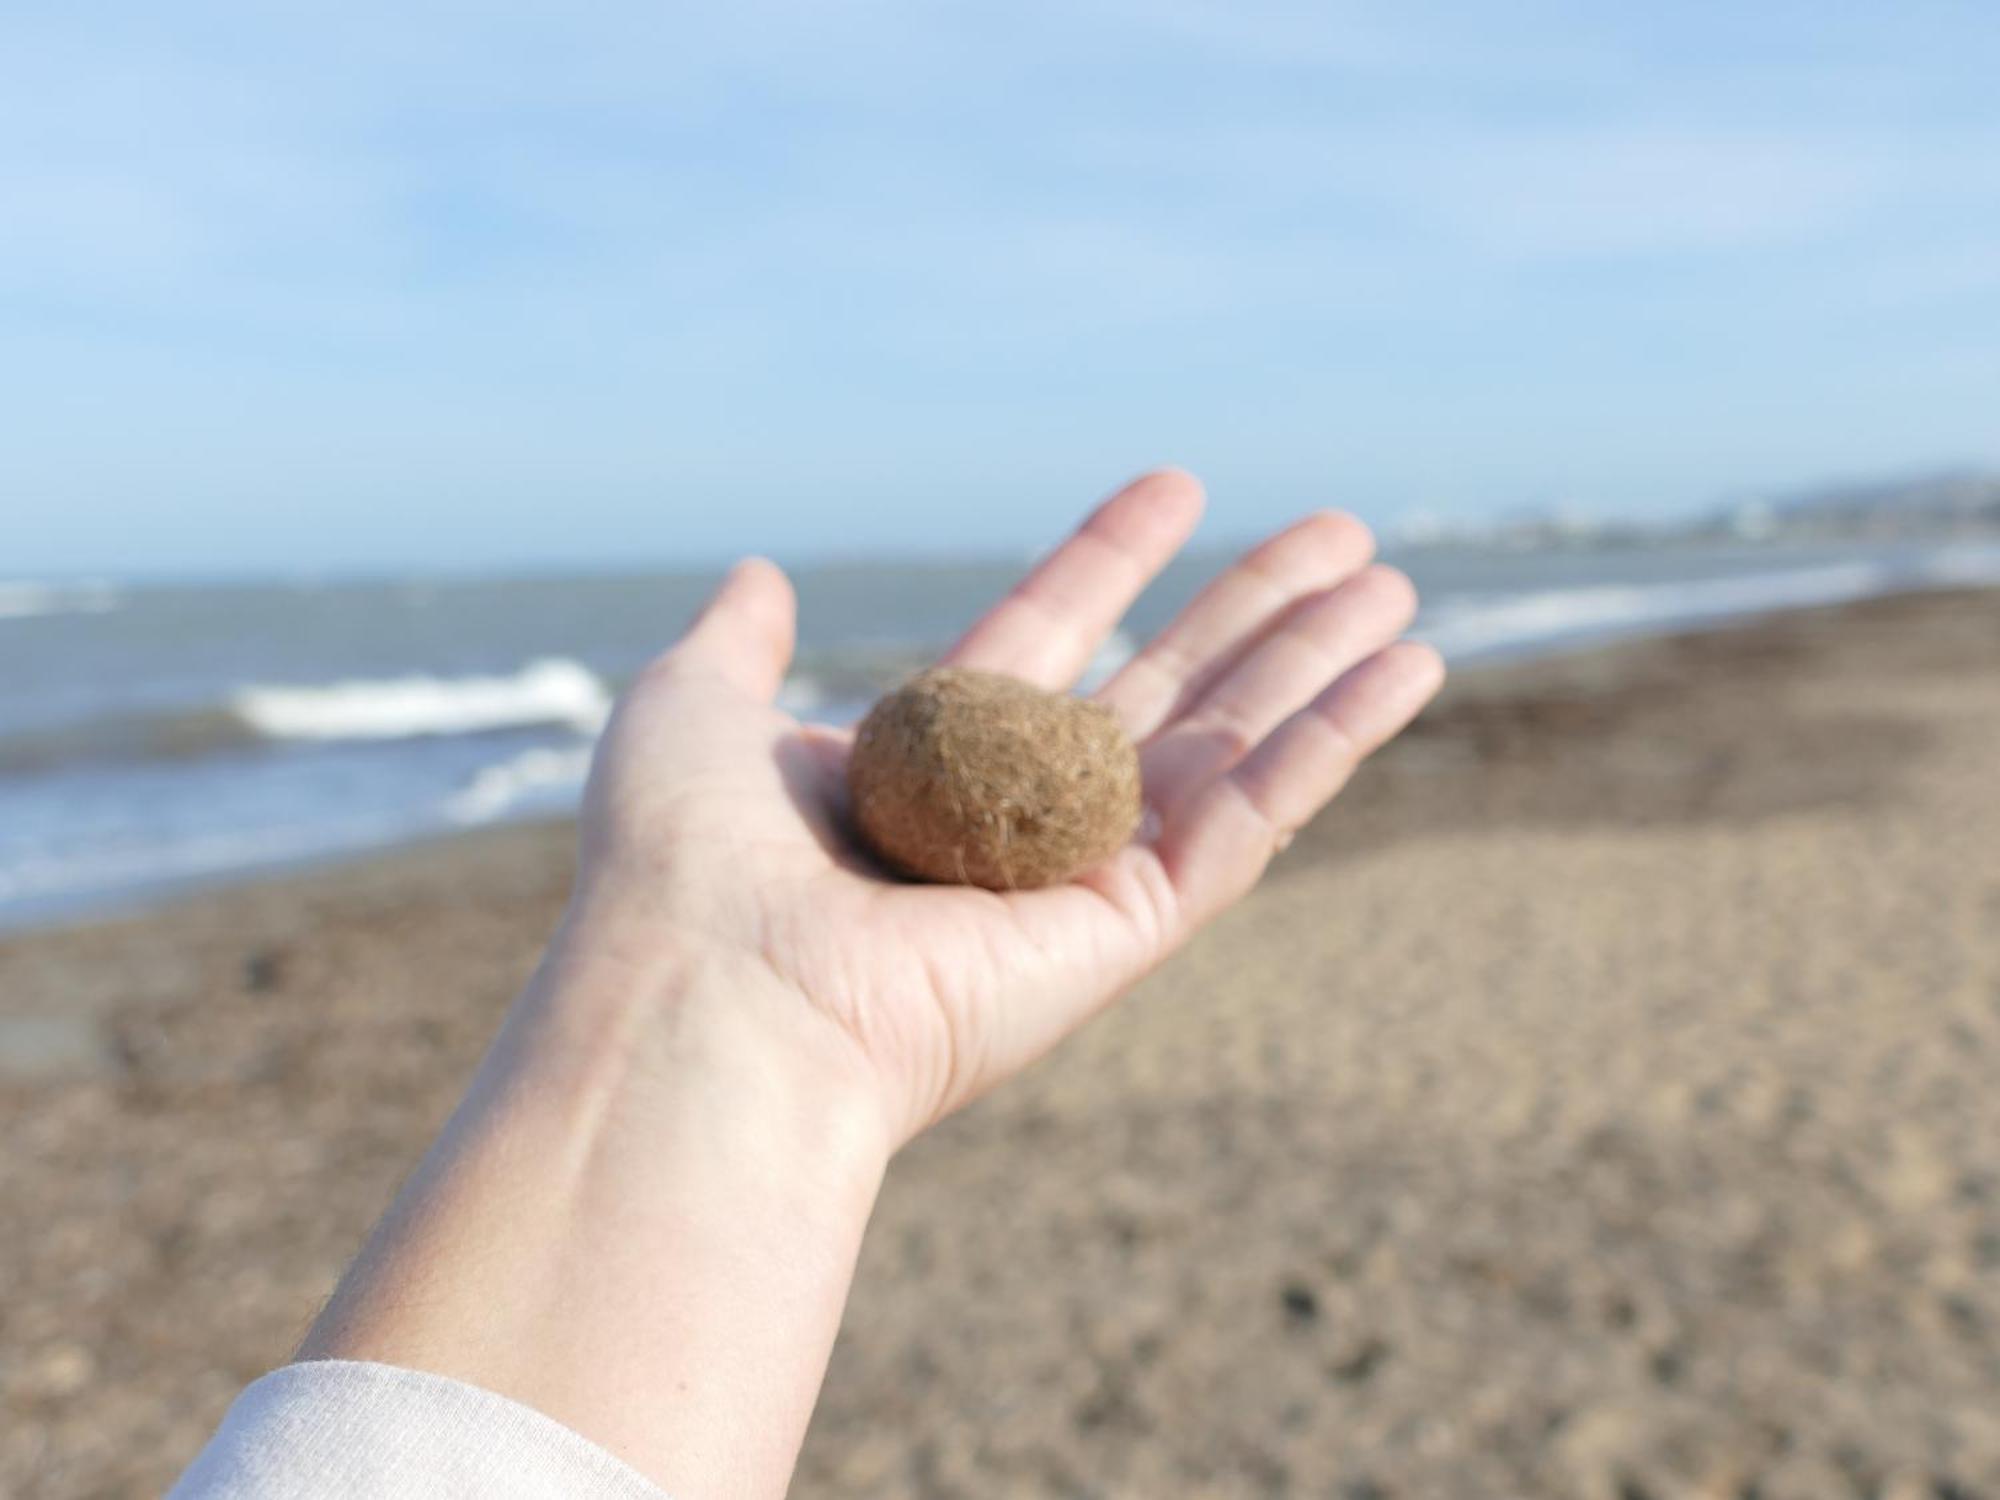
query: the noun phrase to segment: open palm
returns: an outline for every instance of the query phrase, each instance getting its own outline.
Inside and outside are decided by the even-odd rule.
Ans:
[[[1429,648],[1398,639],[1413,617],[1416,595],[1403,575],[1371,562],[1373,539],[1351,516],[1320,512],[1269,538],[1222,573],[1095,695],[1117,712],[1140,747],[1148,815],[1137,840],[1070,885],[1017,893],[909,883],[888,874],[853,843],[846,822],[847,731],[803,725],[774,705],[794,647],[794,598],[782,572],[761,560],[738,564],[682,640],[643,674],[622,703],[600,752],[587,805],[582,893],[741,957],[778,979],[790,1010],[779,1024],[838,1029],[866,1060],[895,1139],[906,1138],[1038,1057],[1254,884],[1273,853],[1338,790],[1361,759],[1401,729],[1438,688],[1443,668]],[[985,615],[943,660],[1061,689],[1072,687],[1135,596],[1189,537],[1203,505],[1200,487],[1187,474],[1163,470],[1127,485]]]

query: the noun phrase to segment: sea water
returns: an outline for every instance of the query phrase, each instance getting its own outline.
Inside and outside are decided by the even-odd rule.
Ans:
[[[573,808],[616,693],[675,634],[715,582],[712,574],[192,585],[0,580],[0,926],[83,915],[189,883]],[[1545,651],[1910,588],[2000,580],[2000,546],[1799,547],[1751,546],[1536,553],[1427,550],[1393,558],[1414,575],[1425,600],[1417,630],[1458,663]],[[935,655],[1020,573],[1015,562],[856,563],[798,569],[801,647],[782,702],[804,718],[850,720],[882,688]],[[1225,557],[1205,554],[1180,560],[1142,598],[1092,666],[1100,680],[1180,606]]]

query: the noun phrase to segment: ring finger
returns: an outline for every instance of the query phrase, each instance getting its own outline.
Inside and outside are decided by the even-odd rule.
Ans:
[[[1417,594],[1407,578],[1394,568],[1375,564],[1333,588],[1310,595],[1293,607],[1183,713],[1142,745],[1141,756],[1148,801],[1166,815],[1190,789],[1202,786],[1238,762],[1276,727],[1335,679],[1400,636],[1414,619]]]

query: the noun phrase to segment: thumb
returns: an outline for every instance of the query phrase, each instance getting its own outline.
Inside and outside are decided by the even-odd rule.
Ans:
[[[745,692],[767,703],[774,698],[790,663],[794,647],[796,604],[793,588],[782,570],[767,559],[752,557],[738,562],[727,574],[670,654],[675,663],[719,674]]]

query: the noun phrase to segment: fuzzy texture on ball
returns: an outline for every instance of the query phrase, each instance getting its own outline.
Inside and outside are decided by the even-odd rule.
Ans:
[[[938,667],[920,674],[876,703],[857,729],[848,772],[855,822],[869,846],[899,870],[928,880],[1020,890],[1064,882],[1109,857],[1129,840],[1141,817],[1141,778],[1137,753],[1113,712],[1100,704],[1040,689],[1002,674]]]

